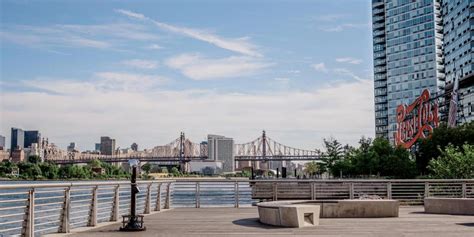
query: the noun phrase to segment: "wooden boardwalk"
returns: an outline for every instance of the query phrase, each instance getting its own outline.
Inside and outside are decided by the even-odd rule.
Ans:
[[[126,233],[117,231],[120,225],[115,224],[79,233],[72,234],[72,236],[88,237],[101,236],[203,236],[243,236],[247,237],[276,236],[392,236],[444,236],[474,236],[474,216],[433,215],[423,213],[423,207],[400,207],[400,217],[396,218],[360,219],[321,219],[319,226],[299,229],[272,227],[258,223],[258,215],[256,207],[242,208],[203,208],[199,209],[191,208],[179,208],[151,215],[145,217],[147,232]]]

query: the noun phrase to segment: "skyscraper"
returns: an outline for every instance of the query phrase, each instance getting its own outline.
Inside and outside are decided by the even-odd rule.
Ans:
[[[11,152],[18,148],[21,149],[25,148],[24,147],[24,140],[25,142],[24,136],[24,132],[22,129],[16,128],[11,128],[11,135],[10,152]]]
[[[25,131],[24,134],[24,148],[28,148],[34,143],[40,145],[41,141],[41,133],[40,135],[39,131]]]
[[[444,46],[446,82],[447,94],[449,98],[455,79],[459,81],[459,89],[458,93],[459,98],[458,105],[457,124],[474,120],[474,50],[474,31],[472,30],[474,26],[474,0],[444,0],[442,3]]]
[[[101,154],[106,155],[114,155],[115,153],[115,139],[111,139],[110,137],[105,136],[101,138],[100,148]]]
[[[422,0],[418,1],[398,0],[372,0],[374,67],[375,119],[376,117],[376,136],[394,140],[393,133],[397,130],[396,117],[396,107],[401,104],[409,104],[417,98],[425,88],[433,95],[444,93],[445,79],[442,48],[443,32],[440,0]]]
[[[234,142],[232,138],[228,138],[223,136],[215,135],[208,135],[208,159],[216,161],[222,161],[223,163],[222,172],[234,172],[235,170],[234,149],[233,151],[234,146]]]

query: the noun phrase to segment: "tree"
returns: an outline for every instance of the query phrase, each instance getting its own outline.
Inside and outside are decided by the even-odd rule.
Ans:
[[[342,159],[344,155],[344,149],[341,143],[339,143],[336,139],[332,138],[328,138],[330,139],[324,139],[324,145],[326,149],[326,153],[325,151],[322,161],[323,160],[325,164],[325,169],[327,168],[329,171],[333,173],[332,169],[334,168],[334,164]]]
[[[467,179],[474,178],[474,145],[464,144],[461,149],[452,145],[448,145],[444,151],[440,150],[441,154],[438,159],[434,159],[429,162],[428,168],[431,172],[434,178],[449,179]]]
[[[461,125],[454,128],[447,127],[447,124],[442,124],[437,128],[434,129],[432,134],[429,138],[423,139],[416,143],[417,148],[416,155],[416,164],[419,172],[423,174],[428,172],[427,167],[431,160],[436,158],[440,156],[445,147],[451,144],[456,147],[460,147],[465,143],[474,144],[474,121]]]
[[[147,174],[151,172],[150,171],[152,167],[150,163],[147,163],[145,164],[140,168]]]
[[[13,169],[16,168],[16,165],[10,161],[6,160],[3,160],[0,164],[0,176],[7,176],[11,174]]]
[[[347,149],[344,153],[344,158],[336,162],[331,170],[332,175],[335,177],[342,175],[346,177],[355,176],[360,176],[375,175],[396,178],[412,178],[416,176],[416,169],[415,162],[410,158],[410,154],[406,149],[399,147],[394,148],[389,141],[383,138],[377,138],[372,141],[371,139],[362,138],[359,142],[360,146],[356,148]]]
[[[42,161],[40,156],[36,155],[30,155],[28,158],[28,162],[35,164],[41,163]]]
[[[175,177],[182,175],[181,174],[177,167],[173,167],[171,170],[171,174]]]
[[[319,165],[315,161],[311,161],[304,164],[304,169],[307,174],[311,177],[315,175],[319,172],[320,172]]]

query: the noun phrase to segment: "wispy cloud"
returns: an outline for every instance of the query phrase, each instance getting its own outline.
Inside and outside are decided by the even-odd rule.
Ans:
[[[158,63],[157,61],[149,60],[137,59],[134,59],[130,60],[126,60],[121,62],[121,64],[136,68],[143,69],[154,69],[158,67]]]
[[[321,15],[314,18],[318,21],[332,22],[343,18],[347,16],[346,14],[328,14],[324,15]]]
[[[163,49],[163,47],[157,44],[152,44],[150,45],[146,48],[151,49],[157,50],[162,49]]]
[[[336,61],[341,63],[358,64],[362,63],[363,61],[360,59],[355,58],[351,57],[344,57],[340,58],[336,58]]]
[[[316,71],[325,72],[323,73],[328,73],[328,70],[326,66],[325,67],[325,63],[321,62],[322,63],[318,63],[311,65],[313,69],[315,69]]]
[[[345,68],[336,68],[333,70],[336,74],[350,77],[358,81],[368,81],[368,79],[360,77],[350,70]]]
[[[182,54],[168,59],[165,63],[168,67],[179,70],[186,76],[195,80],[213,80],[246,76],[254,74],[265,68],[271,66],[271,64],[255,58],[246,56],[234,56],[223,58],[207,58],[197,54]]]
[[[345,23],[343,24],[339,24],[335,25],[331,24],[324,25],[320,25],[318,28],[323,31],[328,32],[340,32],[349,29],[355,29],[366,28],[370,27],[370,25],[369,23],[359,24],[349,23]]]
[[[40,48],[55,49],[68,47],[81,48],[111,49],[115,49],[125,42],[132,40],[145,41],[157,41],[160,37],[155,34],[151,33],[143,26],[132,24],[108,24],[86,25],[67,25],[55,24],[57,25],[43,26],[19,25],[6,25],[0,33],[0,39],[13,43],[23,45],[34,48]]]
[[[184,35],[197,40],[203,41],[221,48],[249,56],[258,57],[263,56],[256,50],[256,46],[250,43],[247,37],[240,38],[236,39],[227,39],[217,35],[198,29],[182,27],[175,26],[154,20],[142,14],[133,12],[128,10],[120,9],[116,9],[115,11],[126,16],[136,19],[145,21],[150,22],[154,24],[158,27],[164,30],[179,34]]]

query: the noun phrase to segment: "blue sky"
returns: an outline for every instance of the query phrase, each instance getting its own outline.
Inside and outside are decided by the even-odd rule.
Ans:
[[[149,148],[172,141],[183,130],[193,141],[200,142],[209,132],[234,137],[237,143],[253,140],[264,128],[272,139],[297,147],[308,148],[320,147],[324,137],[332,136],[353,145],[362,135],[373,136],[372,50],[369,1],[344,0],[326,1],[307,1],[1,1],[1,102],[1,134],[9,136],[11,126],[39,130],[52,141],[63,147],[69,142],[76,141],[81,149],[91,149],[101,135],[108,135],[116,138],[120,147],[128,147],[133,141]]]

